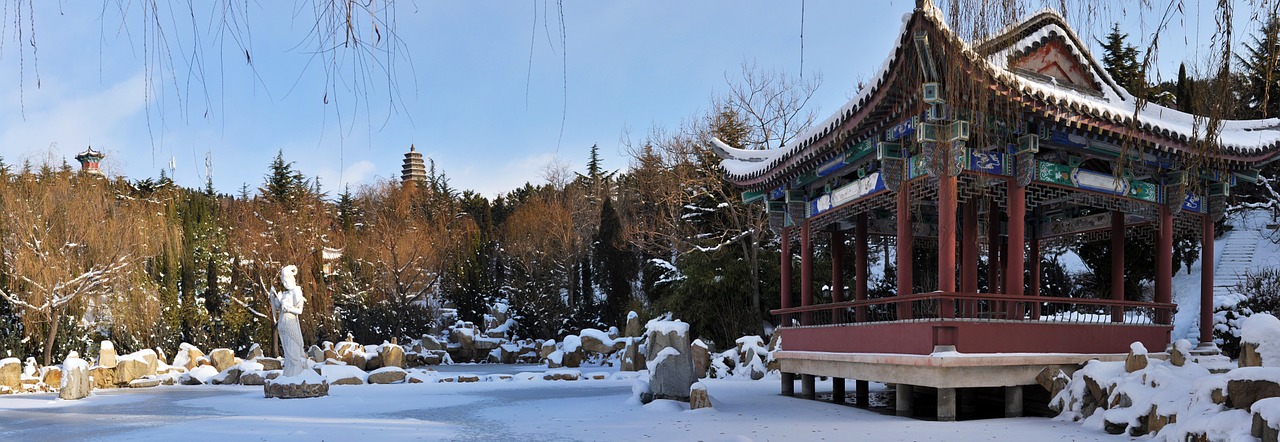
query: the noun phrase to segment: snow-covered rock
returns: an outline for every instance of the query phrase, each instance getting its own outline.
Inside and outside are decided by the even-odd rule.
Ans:
[[[66,400],[77,400],[86,397],[90,394],[92,387],[90,380],[89,367],[88,362],[80,358],[76,352],[71,352],[62,365],[62,374],[59,385],[59,398]]]
[[[690,387],[697,380],[694,372],[688,335],[689,325],[685,322],[674,320],[651,320],[646,326],[646,340],[648,347],[646,358],[650,374],[649,380],[650,394],[645,399],[670,399],[688,402]]]
[[[384,367],[373,371],[368,374],[368,383],[373,384],[391,384],[404,382],[406,375],[406,371],[398,367]]]
[[[97,365],[108,368],[115,368],[117,364],[117,353],[112,342],[104,339],[100,344],[98,363]]]

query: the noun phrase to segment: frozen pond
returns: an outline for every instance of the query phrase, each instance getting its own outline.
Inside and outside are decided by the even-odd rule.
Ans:
[[[1042,418],[1000,419],[944,423],[898,418],[855,408],[779,396],[777,378],[760,381],[706,380],[715,408],[689,411],[686,404],[662,400],[643,406],[632,398],[632,380],[530,381],[333,386],[329,397],[291,400],[263,399],[261,386],[169,386],[146,389],[101,390],[82,401],[63,401],[50,394],[0,396],[0,440],[358,440],[585,440],[786,440],[790,442],[814,440],[1116,440],[1113,436],[1077,424]],[[522,371],[499,365],[452,366],[468,373]]]

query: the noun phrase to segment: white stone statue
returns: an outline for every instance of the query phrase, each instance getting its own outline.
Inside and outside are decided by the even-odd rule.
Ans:
[[[280,342],[280,346],[283,352],[283,376],[294,376],[310,368],[307,358],[300,329],[299,315],[301,314],[305,300],[301,289],[296,282],[297,268],[293,264],[282,268],[280,278],[285,290],[278,292],[270,288],[271,302],[272,306],[277,315],[277,326]]]

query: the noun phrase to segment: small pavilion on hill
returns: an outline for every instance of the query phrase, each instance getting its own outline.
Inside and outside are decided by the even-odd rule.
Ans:
[[[1169,346],[1174,308],[1171,284],[1175,235],[1201,240],[1202,278],[1198,353],[1212,354],[1213,221],[1221,218],[1230,187],[1240,180],[1256,180],[1257,170],[1280,153],[1280,120],[1222,121],[1213,126],[1208,119],[1138,100],[1111,78],[1058,13],[1044,10],[980,43],[962,41],[930,2],[918,0],[914,12],[905,17],[894,49],[879,72],[845,107],[795,142],[774,150],[745,150],[714,140],[727,180],[743,189],[744,201],[767,205],[770,226],[783,235],[781,308],[777,310],[783,394],[792,394],[799,376],[803,397],[814,398],[814,376],[833,377],[833,398],[845,402],[845,379],[856,380],[856,403],[867,404],[866,381],[896,384],[898,413],[911,415],[913,397],[936,397],[939,420],[955,419],[957,395],[1003,387],[1006,416],[1022,415],[1023,391],[1044,368],[1071,370],[1090,359],[1122,360],[1135,341],[1158,353]],[[1110,293],[1072,297],[1041,297],[1040,254],[1043,247],[1062,242],[1110,241]],[[1155,245],[1153,297],[1124,293],[1125,238]],[[868,244],[875,237],[896,245],[896,295],[868,298]],[[814,281],[815,238],[821,235],[828,245],[833,281]],[[923,255],[937,262],[914,270],[912,255]],[[791,286],[796,255],[799,259],[799,288]],[[836,287],[829,295],[814,296],[818,286]],[[845,263],[846,242],[853,247],[853,262]],[[985,283],[980,285],[979,264],[985,261]]]

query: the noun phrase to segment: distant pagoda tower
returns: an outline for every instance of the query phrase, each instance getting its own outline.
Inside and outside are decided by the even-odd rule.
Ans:
[[[81,172],[101,176],[106,176],[100,169],[99,166],[100,161],[105,158],[105,154],[101,152],[93,150],[91,146],[84,151],[75,156],[75,159],[81,163]]]
[[[412,183],[423,182],[427,181],[427,173],[422,154],[416,151],[415,147],[411,143],[410,151],[405,154],[402,170],[402,182],[406,184]]]

